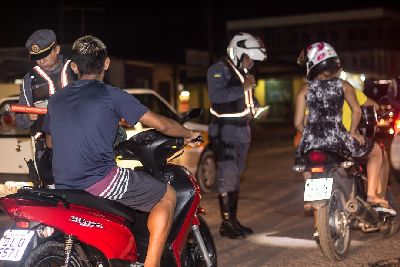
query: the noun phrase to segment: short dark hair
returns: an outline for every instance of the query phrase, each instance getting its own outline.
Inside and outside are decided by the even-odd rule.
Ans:
[[[86,74],[99,74],[103,69],[104,63],[107,57],[107,49],[105,45],[99,38],[89,35],[78,38],[74,43],[72,49],[71,57],[72,61],[76,64],[81,75]]]

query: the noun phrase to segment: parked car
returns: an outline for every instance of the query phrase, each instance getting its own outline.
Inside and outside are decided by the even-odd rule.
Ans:
[[[15,113],[6,111],[6,105],[15,104],[18,102],[18,96],[11,96],[0,100],[0,145],[1,149],[0,154],[0,197],[15,192],[19,187],[32,185],[28,173],[28,168],[25,161],[33,158],[34,149],[32,143],[29,130],[20,130],[16,128],[15,121]],[[207,125],[194,122],[188,122],[183,125],[192,130],[196,130],[201,131],[206,143],[194,148],[187,146],[182,156],[170,160],[172,163],[176,163],[184,166],[195,175],[199,182],[202,192],[211,192],[215,190],[216,186],[216,163],[212,152],[208,143],[207,132]],[[182,123],[182,114],[179,114],[169,103],[153,90],[149,89],[126,89],[127,92],[135,96],[137,99],[151,110],[155,112]],[[149,129],[138,123],[132,127],[126,126],[125,127],[128,138],[141,131]],[[139,165],[139,162],[134,163],[117,160],[119,166],[126,167],[133,167]]]

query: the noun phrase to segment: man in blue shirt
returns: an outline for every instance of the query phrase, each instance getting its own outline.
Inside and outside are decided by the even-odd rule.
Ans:
[[[66,86],[63,90],[56,92],[49,101],[48,109],[43,128],[47,135],[47,143],[53,147],[53,170],[56,188],[83,189],[92,194],[117,201],[135,209],[150,212],[147,223],[150,234],[148,249],[144,267],[156,267],[160,265],[160,260],[173,218],[176,201],[176,194],[171,186],[156,179],[143,172],[117,167],[114,156],[113,148],[117,133],[118,125],[121,118],[125,119],[131,126],[139,121],[143,124],[156,129],[166,135],[185,138],[186,143],[198,137],[199,133],[188,130],[175,121],[154,113],[144,106],[133,96],[120,89],[103,83],[104,74],[110,63],[104,43],[96,37],[90,36],[84,36],[74,42],[72,50],[72,60],[71,67],[78,76],[79,80]]]

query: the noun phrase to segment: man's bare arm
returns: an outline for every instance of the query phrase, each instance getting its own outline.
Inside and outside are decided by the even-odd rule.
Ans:
[[[181,137],[185,138],[186,142],[194,139],[199,136],[199,133],[190,130],[184,127],[177,122],[164,116],[163,116],[151,111],[148,111],[141,117],[139,121],[143,124],[147,126],[155,129],[164,134],[168,136],[177,137]]]

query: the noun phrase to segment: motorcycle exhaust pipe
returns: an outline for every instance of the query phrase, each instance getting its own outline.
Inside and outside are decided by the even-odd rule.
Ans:
[[[378,214],[369,204],[362,200],[358,198],[354,199],[350,199],[346,204],[346,210],[360,221],[364,223],[368,224],[373,227],[377,227],[377,226],[379,222],[379,216]]]

